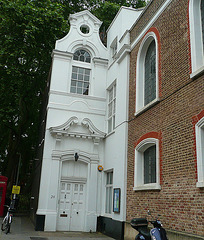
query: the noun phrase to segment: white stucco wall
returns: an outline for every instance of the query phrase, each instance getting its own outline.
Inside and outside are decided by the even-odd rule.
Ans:
[[[126,173],[127,151],[128,90],[129,68],[129,35],[128,30],[142,11],[139,11],[122,7],[108,30],[108,38],[107,48],[102,44],[99,38],[99,28],[102,23],[89,12],[85,11],[71,15],[70,20],[71,27],[69,32],[64,38],[57,41],[52,55],[53,61],[49,97],[43,158],[38,208],[37,215],[45,215],[45,231],[58,231],[59,223],[60,184],[62,180],[84,182],[86,185],[86,194],[84,202],[84,208],[85,216],[84,220],[83,231],[96,231],[96,222],[97,216],[105,216],[110,217],[114,220],[122,221],[126,221]],[[87,67],[91,69],[89,96],[70,93],[70,89],[72,68],[73,64],[81,64],[82,67]],[[113,169],[113,188],[120,188],[121,192],[120,213],[114,213],[107,215],[105,212],[105,194],[106,172]],[[107,134],[107,120],[108,88],[116,80],[116,117],[115,128],[112,133]],[[70,171],[61,168],[67,166],[69,161],[78,166],[87,166],[87,175],[79,177],[69,175]],[[87,50],[90,54],[92,60],[90,64],[86,63],[74,62],[73,57],[73,53],[80,48]],[[113,60],[110,52],[110,48],[112,41],[117,38],[117,54]],[[85,34],[81,33],[80,28],[85,23],[89,28],[89,33]],[[78,162],[74,163],[74,153],[78,153],[79,157]],[[102,165],[104,169],[101,173],[97,169],[98,165]],[[67,177],[62,176],[62,172],[67,172]],[[61,164],[66,161],[67,164]]]

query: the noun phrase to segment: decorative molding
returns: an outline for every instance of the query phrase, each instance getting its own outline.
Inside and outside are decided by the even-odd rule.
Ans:
[[[164,11],[169,5],[172,1],[173,0],[166,0],[162,5],[160,8],[156,13],[151,19],[144,29],[143,29],[139,35],[131,44],[131,51],[136,45],[142,38],[148,30],[155,22]],[[148,4],[142,14],[138,17],[136,21],[130,29],[130,33],[131,32],[141,17],[142,17],[146,10],[149,4]]]
[[[52,135],[56,137],[56,141],[61,141],[61,137],[66,134],[67,134],[67,131],[70,127],[71,126],[74,124],[78,124],[78,122],[79,122],[77,117],[73,116],[74,117],[71,117],[68,121],[61,125],[54,127],[50,127],[49,130],[51,134]]]
[[[93,60],[94,64],[100,66],[108,67],[108,59],[104,59],[96,57],[94,57]]]
[[[83,18],[86,14],[89,18],[92,18],[90,19],[94,22],[94,26],[95,25],[99,28],[101,26],[102,22],[100,20],[87,10],[85,10],[74,14],[70,14],[69,16],[69,20],[71,24],[73,22],[71,21],[76,21],[78,18],[83,16]],[[87,21],[86,19],[85,22]]]
[[[86,118],[84,118],[81,123],[83,126],[87,127],[92,134],[93,135],[98,137],[99,138],[103,138],[107,135],[105,133],[101,131],[97,128],[95,126],[90,119]]]
[[[77,152],[79,156],[78,162],[79,161],[83,162],[87,164],[91,163],[92,164],[98,164],[99,160],[99,155],[93,153],[91,154],[87,152],[76,150],[68,150],[64,151],[58,150],[53,150],[52,155],[52,160],[59,161],[75,161],[74,157],[74,153]]]
[[[55,51],[54,49],[51,56],[54,58],[58,58],[66,61],[70,61],[73,57],[73,53],[61,51],[55,49]]]
[[[73,131],[68,132],[68,129],[73,125],[79,125],[79,121],[77,117],[73,116],[68,121],[61,125],[60,126],[52,127],[49,128],[50,134],[55,137],[57,142],[61,141],[61,140],[63,136],[68,137],[76,138],[91,139],[93,140],[95,145],[98,145],[101,139],[105,138],[106,135],[107,134],[101,131],[97,128],[95,126],[90,119],[86,118],[84,118],[81,122],[81,126],[82,126],[88,129],[89,133],[79,132],[71,132]]]
[[[55,90],[50,90],[50,91],[49,95],[53,94],[54,95],[61,95],[67,97],[67,96],[70,97],[76,96],[75,97],[80,99],[84,99],[84,96],[87,100],[88,99],[96,101],[106,102],[106,98],[92,96],[80,95],[78,93],[78,95],[71,93],[64,92]],[[69,104],[67,105],[69,106],[73,104],[73,103]],[[91,109],[90,106],[89,108]]]
[[[120,63],[126,56],[126,55],[130,53],[130,45],[128,44],[124,44],[117,54],[116,59],[117,59],[117,63]]]
[[[61,177],[61,181],[64,182],[62,181],[76,182],[83,183],[81,182],[86,183],[87,182],[87,178],[83,178],[71,177]]]

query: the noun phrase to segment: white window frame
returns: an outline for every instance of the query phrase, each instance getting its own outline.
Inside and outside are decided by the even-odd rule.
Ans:
[[[108,134],[114,131],[115,127],[116,113],[116,89],[117,91],[116,86],[116,79],[107,90],[108,92],[108,97],[107,114],[107,124]],[[110,91],[113,90],[113,98],[110,102]],[[112,107],[112,112],[110,116],[109,115],[109,110],[111,105]],[[112,121],[111,128],[110,130],[109,128],[109,123],[110,119]]]
[[[160,184],[159,159],[159,140],[155,138],[149,138],[145,139],[138,144],[135,149],[135,164],[134,181],[134,185],[133,190],[137,191],[144,190],[160,190],[161,188]],[[155,145],[156,145],[156,183],[152,183],[144,184],[144,151],[148,148]]]
[[[159,101],[159,89],[158,70],[158,43],[156,35],[154,32],[150,32],[145,35],[145,36],[141,44],[139,49],[137,58],[136,75],[136,110],[135,115],[139,114]],[[156,95],[155,99],[146,105],[144,105],[144,94],[145,88],[144,84],[145,80],[145,59],[148,48],[150,44],[153,40],[155,41],[156,53]]]
[[[112,42],[110,46],[111,52],[110,50],[111,54],[112,59],[116,59],[117,49],[118,48],[117,43],[117,36]]]
[[[72,94],[74,94],[82,96],[90,96],[91,94],[91,87],[92,71],[92,57],[91,57],[91,61],[90,63],[84,62],[77,60],[72,59],[71,71],[70,80],[69,92]],[[89,82],[89,86],[88,95],[87,95],[76,93],[71,92],[71,85],[72,75],[73,67],[81,68],[90,70]],[[91,56],[90,51],[85,50],[87,49],[80,48],[79,49],[75,49],[74,53],[78,50],[82,49],[88,52],[90,55]]]
[[[113,171],[108,171],[106,172],[105,173],[105,177],[106,175],[105,182],[106,180],[105,186],[105,190],[106,188],[105,193],[105,214],[110,215],[112,214],[113,208]],[[107,185],[107,180],[108,174],[112,174],[112,183],[108,183]],[[112,189],[111,193],[112,194],[108,196],[109,202],[110,203],[107,203],[107,189]],[[111,210],[107,212],[107,204],[108,204],[108,208]]]
[[[200,119],[195,126],[196,140],[196,145],[197,163],[197,170],[198,178],[196,186],[199,187],[204,187],[204,117]]]
[[[202,28],[201,13],[200,8],[201,0],[190,0],[189,5],[189,17],[190,37],[190,42],[191,58],[191,62],[192,72],[190,76],[192,78],[204,71],[204,52],[203,45]]]

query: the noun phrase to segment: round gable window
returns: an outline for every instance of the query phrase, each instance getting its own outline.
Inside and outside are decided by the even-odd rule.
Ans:
[[[90,30],[89,26],[85,25],[81,25],[80,30],[83,34],[87,34],[91,31]]]

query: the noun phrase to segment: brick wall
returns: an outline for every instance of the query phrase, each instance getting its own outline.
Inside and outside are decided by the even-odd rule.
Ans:
[[[159,30],[161,45],[161,63],[160,67],[161,75],[161,91],[160,102],[138,116],[134,117],[135,109],[136,60],[141,41],[135,46],[131,53],[130,72],[129,122],[128,158],[127,191],[127,221],[129,221],[134,217],[145,217],[149,208],[155,215],[160,214],[160,218],[165,228],[180,231],[197,235],[204,236],[204,189],[200,188],[196,188],[197,175],[195,153],[195,138],[193,117],[198,115],[204,108],[204,75],[194,80],[190,79],[189,45],[188,28],[188,0],[173,0],[172,2],[152,26]],[[133,191],[134,177],[134,147],[140,137],[149,132],[161,132],[161,147],[160,151],[162,163],[160,167],[161,191]],[[150,12],[154,12],[158,5],[165,1],[160,1],[154,0],[148,8],[148,11],[144,13],[139,22],[135,26],[131,33],[131,42],[139,33],[143,21],[143,27],[146,20],[150,16]]]
[[[130,38],[131,44],[134,40],[144,28],[147,24],[152,18],[157,11],[162,5],[165,1],[166,0],[159,0],[155,1],[152,1],[146,6],[145,13],[141,18],[140,17],[133,26],[131,32]]]

